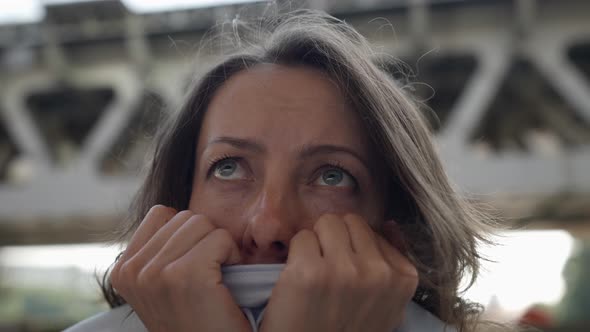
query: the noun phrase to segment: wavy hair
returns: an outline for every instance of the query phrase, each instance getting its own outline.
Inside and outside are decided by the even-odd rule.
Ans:
[[[477,276],[481,258],[477,249],[479,243],[490,243],[489,236],[496,228],[495,221],[479,210],[454,188],[444,170],[434,145],[432,132],[418,105],[406,91],[394,81],[388,69],[394,59],[375,52],[368,41],[347,23],[322,12],[299,10],[287,14],[275,15],[248,23],[235,19],[228,25],[232,28],[219,34],[219,49],[227,50],[219,63],[193,82],[181,105],[160,128],[153,155],[147,166],[145,178],[131,205],[129,214],[118,233],[118,240],[128,240],[153,204],[162,204],[180,210],[187,209],[191,193],[196,146],[202,120],[211,99],[216,90],[235,74],[259,64],[278,64],[286,66],[306,66],[319,70],[337,84],[353,110],[358,113],[381,168],[385,170],[387,189],[385,199],[388,217],[396,220],[403,235],[408,257],[419,271],[419,285],[413,300],[446,323],[456,326],[461,331],[475,331],[482,308],[461,298],[460,283],[465,280],[470,287]],[[105,298],[113,308],[126,302],[109,283],[109,270],[103,275],[101,284]]]

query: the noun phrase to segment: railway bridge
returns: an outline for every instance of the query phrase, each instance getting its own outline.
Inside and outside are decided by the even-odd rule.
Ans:
[[[123,215],[139,181],[146,150],[161,113],[173,110],[186,89],[187,82],[218,58],[214,49],[201,42],[213,26],[236,17],[270,15],[267,2],[144,13],[133,11],[117,0],[46,4],[44,18],[36,22],[0,25],[0,245],[97,242],[101,234],[113,228]],[[324,0],[305,3],[278,1],[279,6],[299,6],[326,10],[360,29],[380,52],[396,56],[406,64],[391,67],[391,73],[422,102],[436,134],[441,154],[452,180],[470,197],[494,206],[510,223],[530,223],[531,227],[565,228],[578,232],[590,232],[590,1],[559,0],[469,1],[443,0]]]

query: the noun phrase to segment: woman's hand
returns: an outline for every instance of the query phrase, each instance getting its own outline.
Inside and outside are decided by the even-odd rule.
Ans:
[[[314,226],[314,231],[304,230],[296,234],[291,241],[287,264],[274,289],[266,309],[261,328],[262,332],[291,331],[319,331],[323,332],[338,331],[360,331],[391,332],[401,324],[406,306],[414,294],[418,281],[417,270],[402,254],[374,232],[362,218],[352,215],[342,217],[329,214],[321,217]]]
[[[228,231],[214,227],[206,217],[187,211],[180,212],[164,206],[154,206],[148,213],[135,233],[124,253],[111,272],[111,282],[114,287],[131,306],[150,332],[215,331],[251,331],[250,326],[242,312],[233,299],[229,291],[222,283],[220,264],[237,264],[240,260],[239,250]]]

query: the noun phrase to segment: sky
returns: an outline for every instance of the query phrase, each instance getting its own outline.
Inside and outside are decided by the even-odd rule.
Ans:
[[[46,4],[79,2],[88,0],[0,0],[0,24],[22,23],[35,22],[41,20],[44,15],[43,5]],[[132,12],[143,13],[177,9],[208,7],[229,4],[252,2],[261,0],[121,0]]]

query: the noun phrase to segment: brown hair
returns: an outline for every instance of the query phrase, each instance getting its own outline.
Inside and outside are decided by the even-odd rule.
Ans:
[[[122,225],[120,240],[128,239],[153,205],[162,204],[180,210],[187,209],[190,198],[197,140],[203,116],[215,91],[236,73],[258,64],[269,63],[291,66],[308,66],[321,71],[337,84],[361,119],[382,167],[387,171],[388,193],[385,200],[389,215],[399,223],[404,238],[408,256],[418,269],[420,283],[413,300],[447,323],[457,326],[460,331],[474,331],[481,310],[480,306],[461,300],[458,286],[465,276],[472,284],[478,272],[480,257],[477,250],[477,242],[489,242],[487,236],[495,227],[491,219],[478,211],[452,187],[434,148],[433,136],[419,108],[401,87],[397,85],[386,70],[391,65],[371,49],[369,42],[348,24],[324,13],[301,10],[262,19],[251,26],[234,19],[231,24],[230,43],[232,52],[193,84],[177,113],[160,129],[155,150],[144,181],[132,204],[128,221]],[[103,277],[103,291],[109,304],[114,307],[125,303],[108,282],[108,270]]]

